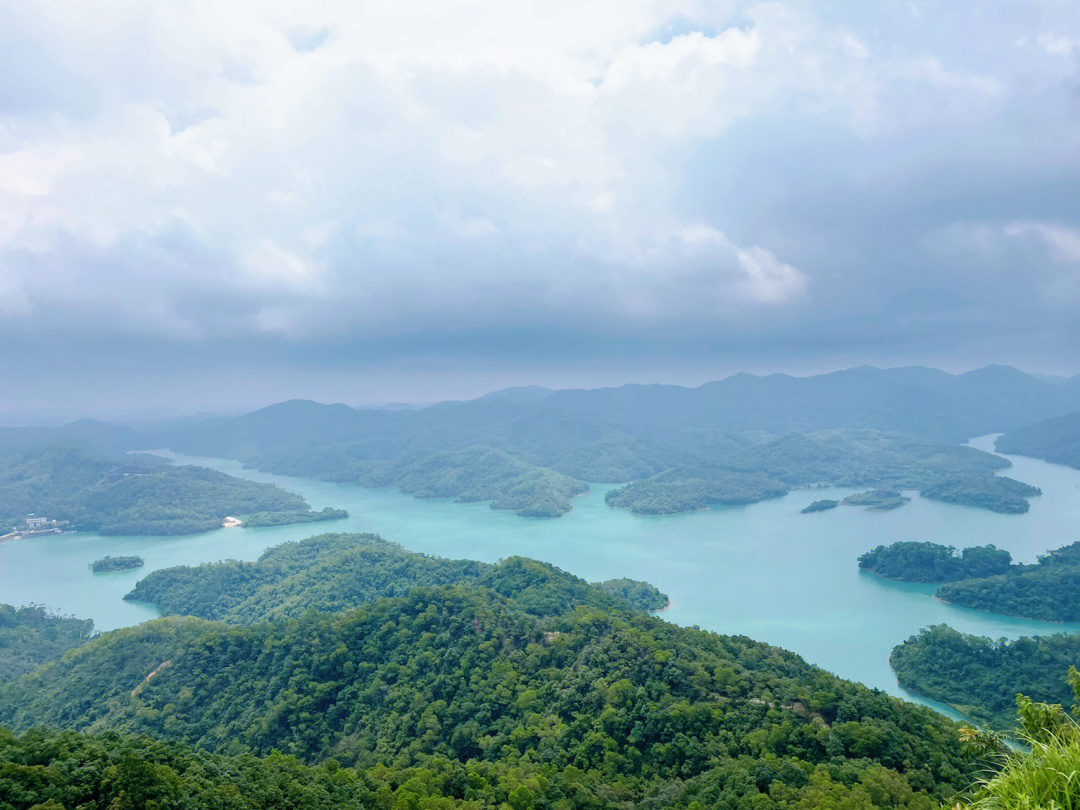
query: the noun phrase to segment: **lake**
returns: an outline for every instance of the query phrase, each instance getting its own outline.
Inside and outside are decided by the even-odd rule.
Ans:
[[[641,516],[606,506],[603,495],[611,485],[597,484],[561,519],[528,519],[481,504],[460,504],[447,500],[418,500],[392,489],[374,489],[259,473],[227,460],[174,456],[178,461],[200,464],[254,480],[274,482],[303,494],[316,510],[326,506],[347,508],[350,518],[326,523],[266,528],[231,528],[185,537],[104,537],[90,532],[48,536],[0,544],[0,603],[41,603],[63,613],[93,619],[99,631],[131,625],[157,616],[152,606],[125,602],[120,598],[145,574],[158,568],[230,558],[254,560],[265,548],[325,531],[373,531],[414,551],[493,562],[510,555],[524,555],[551,562],[590,581],[623,576],[650,581],[672,597],[664,619],[729,634],[741,634],[792,650],[833,673],[906,697],[887,663],[892,647],[927,625],[944,622],[962,631],[997,637],[1080,631],[1080,626],[1014,619],[947,605],[931,597],[934,587],[891,582],[858,571],[856,557],[874,546],[899,540],[923,540],[958,546],[992,543],[1011,552],[1017,561],[1033,561],[1038,554],[1080,539],[1080,471],[1016,456],[1008,474],[1044,489],[1026,515],[1006,515],[925,500],[913,493],[912,503],[888,513],[848,507],[804,515],[799,511],[814,499],[843,497],[852,490],[830,489],[800,490],[770,501],[672,516]],[[133,571],[94,575],[88,565],[102,556],[142,555],[147,566]],[[973,441],[973,445],[991,450],[992,436]]]

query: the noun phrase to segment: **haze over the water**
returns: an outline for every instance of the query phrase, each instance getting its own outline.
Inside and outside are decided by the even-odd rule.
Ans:
[[[136,4],[119,14],[68,2],[0,4],[0,418],[241,410],[297,396],[355,404],[466,398],[509,385],[594,386],[636,382],[700,383],[739,371],[807,374],[859,365],[927,364],[957,372],[997,361],[1040,373],[1076,374],[1080,337],[1080,21],[1073,4],[1051,0],[994,7],[972,2],[811,4],[787,0],[771,3],[470,4],[273,3],[254,6]]]

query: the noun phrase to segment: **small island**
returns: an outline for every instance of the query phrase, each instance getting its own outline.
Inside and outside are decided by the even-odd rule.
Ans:
[[[92,563],[91,568],[96,573],[124,571],[144,566],[144,560],[139,556],[121,556],[117,557],[107,556]]]
[[[863,506],[876,511],[885,511],[898,508],[910,502],[910,498],[902,495],[899,490],[887,487],[876,489],[850,495],[843,499],[843,504],[857,506]]]
[[[839,501],[830,499],[815,500],[810,504],[801,510],[801,514],[806,514],[834,509],[838,506]]]

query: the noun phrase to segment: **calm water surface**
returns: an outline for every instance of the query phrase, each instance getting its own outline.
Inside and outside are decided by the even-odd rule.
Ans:
[[[991,543],[1009,550],[1017,561],[1031,561],[1042,552],[1080,539],[1080,471],[1014,456],[1010,475],[1043,488],[1027,515],[1006,515],[914,498],[909,505],[884,514],[848,506],[804,516],[799,511],[813,499],[842,497],[851,490],[831,489],[791,492],[787,497],[741,507],[726,507],[676,516],[641,516],[608,507],[603,497],[610,485],[593,485],[591,493],[575,500],[573,511],[560,519],[527,519],[480,504],[458,504],[448,500],[419,500],[391,489],[376,489],[258,473],[231,461],[176,456],[177,460],[200,464],[254,480],[274,482],[303,494],[314,507],[345,507],[350,518],[315,525],[227,529],[181,538],[110,537],[81,533],[0,543],[0,602],[45,604],[61,612],[92,618],[100,631],[131,625],[157,616],[152,606],[121,601],[139,578],[158,568],[230,558],[253,559],[270,546],[323,531],[373,531],[412,550],[492,562],[515,553],[545,560],[590,580],[623,576],[650,581],[671,596],[672,605],[663,615],[667,620],[726,633],[745,635],[790,649],[836,674],[904,696],[887,662],[892,647],[927,625],[944,622],[962,631],[996,637],[1080,631],[1080,625],[1053,624],[1008,618],[946,605],[931,597],[934,587],[890,582],[859,572],[855,558],[873,546],[898,540],[925,540],[958,546]],[[127,573],[93,574],[87,566],[104,555],[142,555],[147,566]],[[991,450],[990,436],[972,443]]]

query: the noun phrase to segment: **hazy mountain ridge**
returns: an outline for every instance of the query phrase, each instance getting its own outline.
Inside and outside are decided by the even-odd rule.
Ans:
[[[995,479],[973,450],[951,479],[946,476],[956,461],[920,448],[945,447],[975,435],[1010,430],[1045,416],[1056,416],[1080,409],[1080,385],[1042,380],[1009,367],[991,366],[957,375],[922,367],[879,369],[865,366],[811,377],[737,375],[694,388],[669,385],[629,385],[613,388],[550,391],[533,387],[510,389],[465,402],[447,402],[412,410],[359,409],[304,400],[285,401],[238,417],[188,420],[121,436],[133,447],[166,447],[189,454],[233,458],[268,472],[377,486],[392,485],[417,495],[485,501],[526,515],[556,516],[567,511],[588,480],[638,484],[617,500],[641,511],[679,511],[713,503],[754,501],[809,483],[904,486],[944,500],[1006,511],[1025,511],[1031,490]],[[795,436],[821,450],[829,433],[854,431],[846,459],[823,457],[807,465]],[[891,447],[893,465],[889,470],[857,448],[859,431],[877,431]],[[913,475],[912,464],[895,456],[905,436],[922,469]]]

